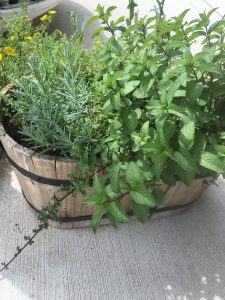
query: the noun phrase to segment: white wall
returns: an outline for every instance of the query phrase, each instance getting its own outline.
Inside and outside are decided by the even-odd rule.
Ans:
[[[113,5],[117,6],[118,8],[116,16],[120,16],[126,14],[126,7],[128,3],[128,0],[74,0],[63,0],[63,2],[55,8],[57,12],[54,23],[53,24],[52,29],[57,28],[66,33],[71,35],[72,31],[67,15],[67,11],[77,9],[79,14],[81,20],[85,15],[88,19],[93,15],[96,7],[98,3],[107,7]],[[225,1],[223,0],[166,0],[165,10],[168,16],[175,16],[187,8],[191,9],[188,15],[190,19],[197,17],[199,12],[206,10],[208,10],[212,7],[219,7],[218,12],[219,13],[214,15],[214,19],[218,18],[218,14],[219,14],[223,15],[225,11]],[[136,0],[139,6],[139,11],[140,15],[148,14],[155,4],[155,0]],[[91,32],[93,31],[93,27],[86,30],[85,37],[85,45],[88,46],[91,44]],[[97,24],[92,26],[97,27]]]

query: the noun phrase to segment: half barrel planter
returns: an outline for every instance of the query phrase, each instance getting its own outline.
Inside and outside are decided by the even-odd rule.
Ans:
[[[72,159],[57,157],[58,156],[38,155],[33,151],[20,145],[7,134],[0,122],[0,139],[10,161],[13,167],[21,187],[22,192],[29,205],[34,211],[39,212],[45,206],[55,193],[57,197],[63,194],[59,192],[59,187],[68,183],[68,175],[74,172],[76,168],[76,161]],[[178,180],[175,186],[162,185],[162,189],[165,193],[165,198],[163,204],[151,210],[153,218],[171,215],[183,211],[190,204],[199,198],[202,193],[215,179],[211,176],[197,179],[188,187]],[[62,205],[59,211],[59,222],[51,222],[51,225],[63,228],[75,228],[90,225],[91,215],[96,211],[97,207],[95,206],[83,205],[84,196],[80,195],[76,197],[69,195],[66,199],[62,201]],[[132,206],[130,198],[127,196],[122,199],[123,205],[128,214],[132,215]],[[108,224],[108,219],[103,217],[102,224]],[[87,193],[93,192],[91,188],[88,188]]]
[[[7,156],[15,172],[25,199],[31,208],[38,213],[45,207],[54,194],[58,197],[63,196],[59,191],[60,186],[69,184],[68,175],[76,172],[76,160],[72,159],[46,155],[39,155],[32,150],[22,146],[10,137],[5,130],[0,118],[0,140],[7,154]],[[180,181],[177,181],[175,186],[161,185],[165,195],[163,203],[159,206],[151,209],[151,217],[154,218],[176,214],[184,210],[190,204],[199,198],[203,191],[216,179],[211,176],[195,179],[192,184],[188,187]],[[96,206],[83,205],[84,196],[81,194],[75,197],[68,195],[63,201],[58,213],[59,217],[59,222],[51,222],[51,225],[63,228],[75,228],[90,225],[92,214],[99,208]],[[132,202],[128,195],[122,199],[122,204],[127,213],[132,216]],[[2,95],[6,94],[14,85],[9,84],[0,93]],[[105,215],[101,224],[109,224],[108,220]],[[93,192],[92,188],[87,188],[87,194]]]

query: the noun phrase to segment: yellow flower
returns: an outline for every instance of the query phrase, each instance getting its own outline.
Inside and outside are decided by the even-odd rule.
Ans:
[[[45,22],[47,20],[48,16],[46,15],[44,15],[39,19],[43,22]]]
[[[29,41],[32,40],[32,36],[28,36],[24,37],[24,39]]]
[[[11,40],[9,41],[12,41],[16,38],[13,36],[12,35],[9,39]]]
[[[14,49],[10,47],[5,47],[6,54],[12,56],[14,56],[15,52],[15,49]]]
[[[3,59],[3,56],[0,52],[0,63]]]
[[[56,14],[56,11],[55,10],[51,10],[47,12],[50,14],[48,15],[52,15]]]

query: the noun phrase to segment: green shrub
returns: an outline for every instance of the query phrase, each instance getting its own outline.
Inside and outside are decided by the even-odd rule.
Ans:
[[[107,213],[114,227],[120,221],[127,221],[128,217],[121,207],[120,202],[122,196],[129,194],[132,199],[133,210],[136,216],[142,221],[146,220],[149,213],[149,208],[159,205],[163,199],[160,187],[162,183],[174,185],[179,179],[189,186],[196,177],[211,173],[223,173],[225,169],[225,148],[224,144],[225,132],[225,107],[224,103],[225,89],[224,55],[225,19],[210,24],[210,17],[214,10],[200,14],[198,19],[187,22],[185,18],[188,10],[176,17],[167,19],[163,12],[164,1],[157,1],[160,7],[148,17],[139,18],[135,10],[136,3],[129,0],[129,18],[121,17],[114,21],[110,17],[115,7],[104,8],[98,4],[97,10],[98,14],[89,21],[99,20],[103,26],[94,32],[92,36],[96,36],[103,31],[107,31],[112,35],[106,42],[102,43],[97,59],[100,70],[96,80],[101,82],[102,90],[107,91],[103,111],[107,116],[109,123],[108,134],[101,152],[104,159],[111,166],[106,169],[110,175],[109,179],[102,176],[96,175],[94,183],[94,193],[86,199],[86,204],[97,204],[101,206],[99,210],[93,217],[93,227],[96,229],[103,214]],[[193,46],[199,38],[203,41],[198,53],[193,52]]]
[[[36,150],[40,152],[56,153],[65,156],[78,156],[80,147],[88,147],[97,142],[102,130],[99,125],[101,120],[98,97],[94,94],[92,80],[91,54],[86,51],[79,42],[72,38],[68,40],[65,37],[58,40],[53,36],[46,36],[42,40],[34,55],[30,56],[27,69],[29,76],[20,78],[13,78],[16,88],[9,96],[5,98],[5,111],[12,112],[10,116],[13,123],[18,125],[22,134],[27,142]]]
[[[1,26],[4,26],[7,32],[0,36],[0,88],[4,87],[6,84],[10,83],[12,78],[15,74],[22,75],[27,74],[26,65],[27,60],[30,55],[35,52],[41,42],[41,38],[46,34],[46,30],[52,21],[55,12],[50,10],[39,26],[34,26],[31,20],[27,15],[27,7],[23,5],[20,11],[12,13],[12,20],[10,20],[0,17],[0,22]],[[53,34],[60,35],[60,32],[57,31]]]

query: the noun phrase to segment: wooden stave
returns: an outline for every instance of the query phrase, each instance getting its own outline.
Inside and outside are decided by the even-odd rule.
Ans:
[[[0,139],[7,154],[16,164],[28,171],[37,175],[53,179],[68,179],[67,174],[75,171],[76,167],[76,159],[65,158],[47,155],[38,155],[33,151],[16,143],[5,131],[3,126],[0,123]],[[209,177],[195,179],[191,186],[187,187],[181,182],[177,182],[175,186],[168,186],[164,184],[162,187],[165,193],[165,198],[163,203],[158,207],[167,207],[181,205],[190,203],[197,199],[213,180],[213,176],[207,176]],[[48,203],[54,193],[59,197],[58,187],[49,186],[34,181],[22,175],[16,169],[16,174],[22,190],[29,203],[39,210]],[[63,201],[62,206],[59,211],[59,216],[64,218],[91,215],[96,211],[97,206],[87,206],[82,204],[84,198],[83,194],[76,197],[69,196]],[[122,201],[125,209],[127,211],[132,209],[131,199],[126,195]],[[92,188],[88,188],[87,193],[88,194],[92,192]],[[208,181],[208,185],[204,183]]]

